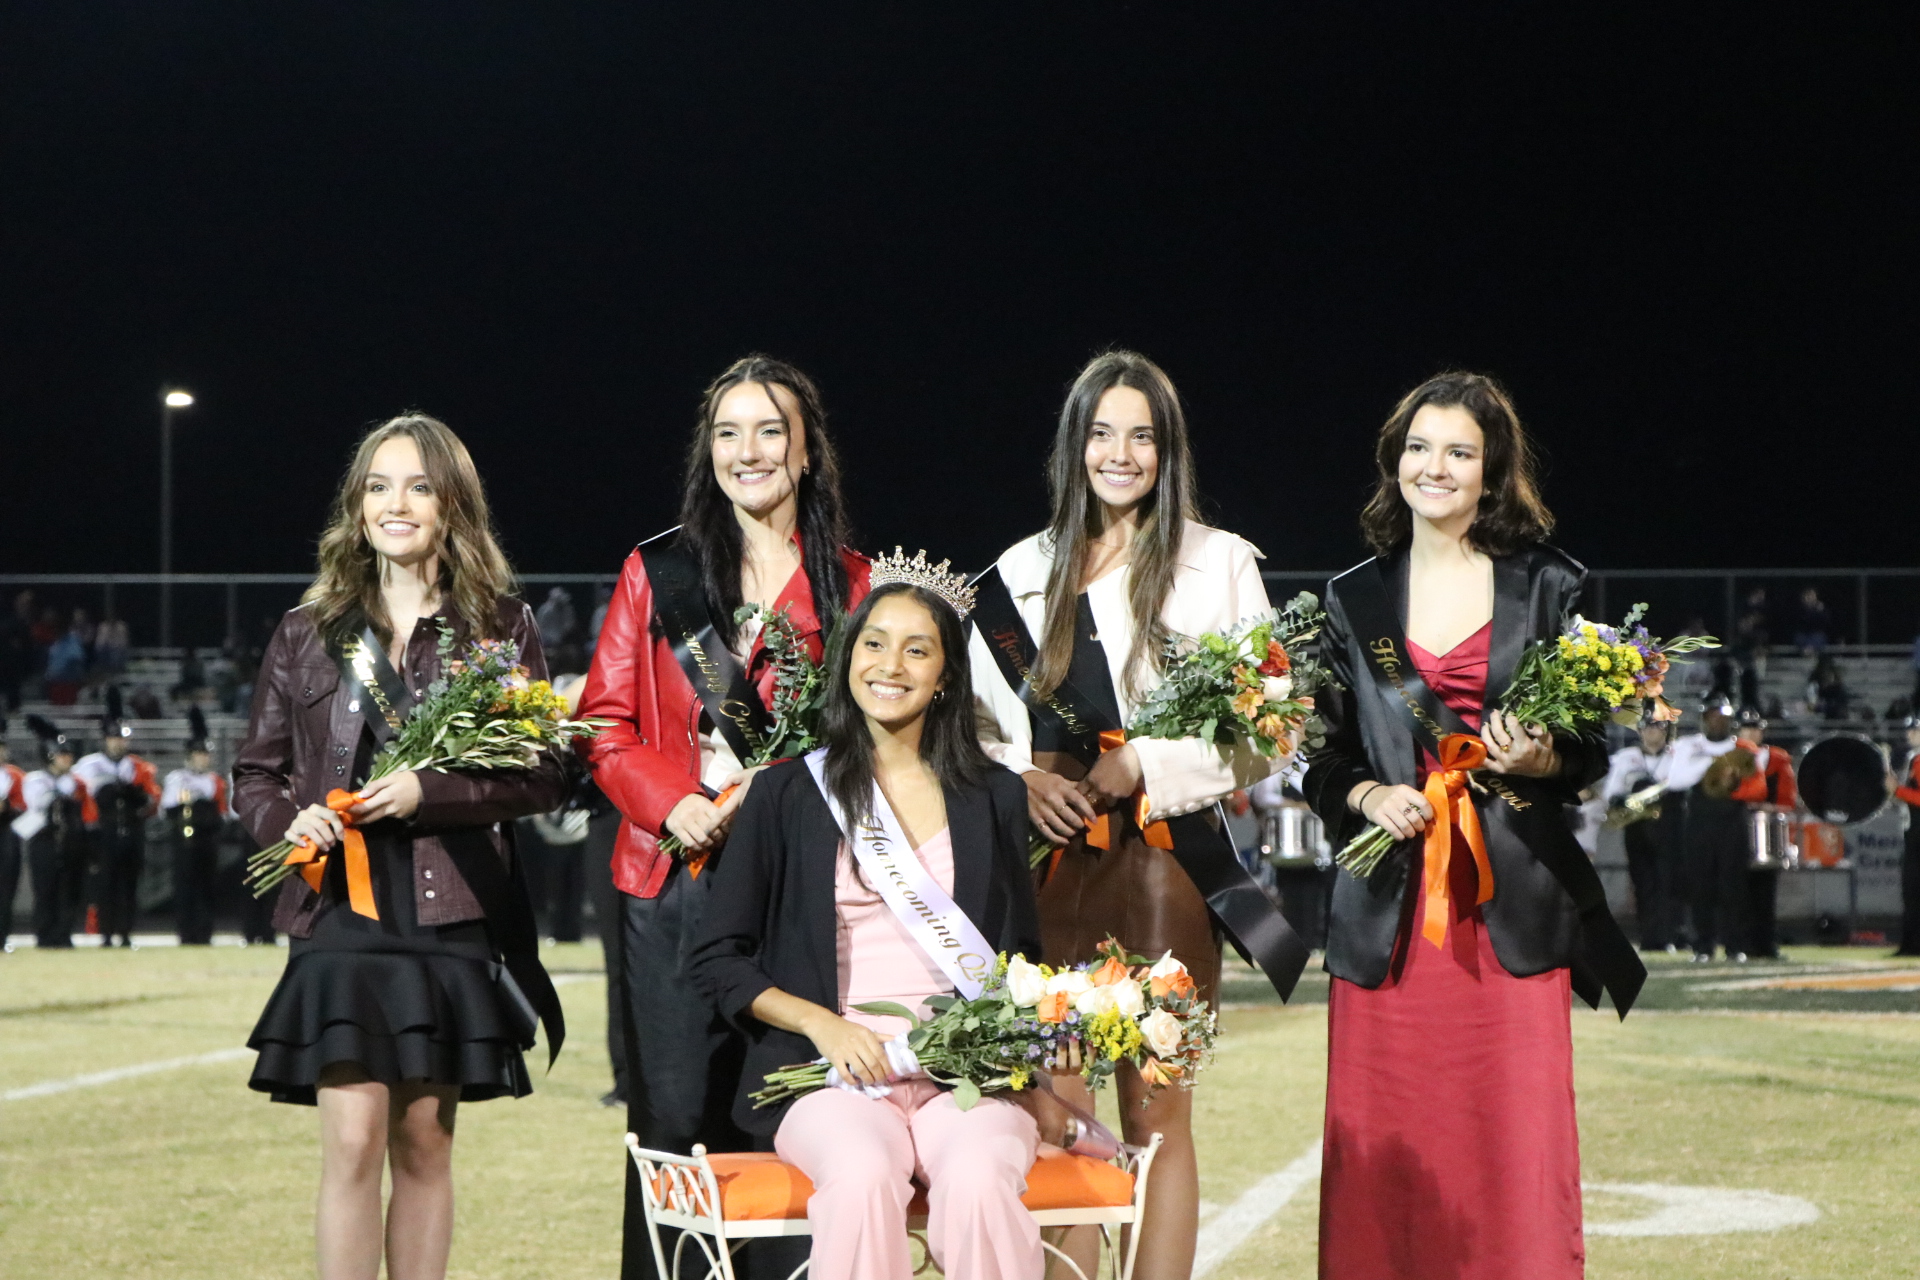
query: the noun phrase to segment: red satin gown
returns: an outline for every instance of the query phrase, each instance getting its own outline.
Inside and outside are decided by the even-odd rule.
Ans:
[[[1585,1274],[1570,1026],[1570,978],[1566,968],[1518,979],[1500,967],[1477,905],[1477,870],[1457,825],[1449,877],[1453,910],[1445,945],[1437,949],[1417,931],[1426,906],[1424,887],[1402,925],[1389,978],[1372,991],[1335,977],[1330,994],[1328,1085],[1320,1216],[1320,1276],[1325,1280],[1563,1280]],[[1436,695],[1476,730],[1480,724],[1492,624],[1438,658],[1408,642],[1412,664]],[[1424,754],[1420,783],[1437,762]]]

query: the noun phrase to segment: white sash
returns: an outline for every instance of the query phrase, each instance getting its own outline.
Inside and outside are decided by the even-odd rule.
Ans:
[[[826,747],[809,753],[805,760],[829,808],[868,880],[912,937],[968,1000],[978,997],[993,969],[996,953],[977,928],[921,863],[878,784],[873,787],[872,815],[855,833],[850,831],[846,815],[829,788],[824,773]]]

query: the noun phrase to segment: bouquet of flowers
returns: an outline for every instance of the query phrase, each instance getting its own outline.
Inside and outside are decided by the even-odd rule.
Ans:
[[[1193,640],[1173,639],[1164,654],[1164,680],[1144,699],[1128,727],[1129,735],[1167,739],[1194,737],[1224,745],[1243,739],[1268,758],[1288,752],[1287,734],[1297,726],[1306,726],[1308,746],[1317,746],[1325,737],[1313,710],[1312,693],[1326,680],[1324,671],[1304,647],[1319,634],[1325,616],[1315,595],[1303,591],[1278,612],[1242,625],[1227,634],[1206,633]]]
[[[741,764],[745,769],[803,755],[819,745],[816,733],[819,713],[825,698],[825,679],[822,667],[814,662],[784,609],[777,612],[760,605],[744,605],[734,613],[736,628],[758,617],[762,624],[761,644],[770,656],[774,671],[772,726],[762,749]],[[667,854],[685,858],[685,844],[670,833],[662,835],[658,847]],[[722,802],[737,789],[737,785],[725,789],[717,799]]]
[[[958,1107],[969,1110],[985,1093],[1026,1090],[1037,1072],[1074,1042],[1081,1048],[1083,1077],[1097,1090],[1123,1060],[1133,1062],[1154,1090],[1172,1082],[1187,1088],[1212,1055],[1216,1017],[1197,996],[1190,974],[1171,954],[1152,966],[1111,939],[1101,946],[1099,963],[1058,969],[1001,954],[980,997],[939,996],[926,1001],[935,1016],[924,1020],[895,1002],[856,1005],[861,1012],[906,1018],[911,1026],[905,1038],[910,1063],[936,1082],[953,1086]],[[768,1073],[765,1088],[751,1095],[756,1107],[772,1105],[829,1086],[829,1064],[822,1059]]]
[[[1287,737],[1294,728],[1303,726],[1305,744],[1311,748],[1324,743],[1324,727],[1313,710],[1313,693],[1325,683],[1327,673],[1307,647],[1321,629],[1325,616],[1315,595],[1303,591],[1280,610],[1243,624],[1224,635],[1216,633],[1170,640],[1163,656],[1164,681],[1148,694],[1127,726],[1127,736],[1172,739],[1195,737],[1224,746],[1244,740],[1269,759],[1291,751]],[[1031,865],[1036,868],[1060,846],[1037,832],[1029,851]],[[1144,826],[1147,808],[1142,804],[1139,817]]]
[[[1683,637],[1662,641],[1651,636],[1642,622],[1647,605],[1637,603],[1618,627],[1595,623],[1575,614],[1564,632],[1550,642],[1536,642],[1523,654],[1512,683],[1503,694],[1498,706],[1524,724],[1539,724],[1571,734],[1585,733],[1609,721],[1630,726],[1646,715],[1663,722],[1678,719],[1680,713],[1661,696],[1672,656],[1719,646],[1714,637]],[[1370,874],[1396,842],[1388,830],[1372,824],[1336,855],[1335,862],[1358,878]]]
[[[543,750],[556,750],[601,728],[606,721],[571,719],[565,698],[546,681],[532,681],[512,640],[481,640],[470,645],[464,658],[454,658],[455,638],[450,626],[442,625],[437,647],[442,675],[429,685],[425,699],[375,757],[369,781],[403,771],[466,769],[494,770],[531,768]],[[299,867],[288,859],[297,845],[284,840],[251,856],[245,877],[256,897],[265,895]],[[370,656],[357,649],[351,658],[370,692],[376,689]],[[338,790],[327,801],[343,814],[358,797]]]

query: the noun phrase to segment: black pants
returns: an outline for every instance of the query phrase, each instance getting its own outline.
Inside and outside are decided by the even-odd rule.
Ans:
[[[1920,955],[1920,808],[1909,807],[1909,826],[1906,832],[1904,850],[1901,866],[1901,885],[1903,910],[1901,936],[1898,955]]]
[[[104,940],[110,943],[114,937],[129,938],[136,917],[138,884],[144,865],[145,840],[143,831],[138,824],[126,829],[102,828],[98,834],[98,929]]]
[[[546,848],[545,889],[550,921],[550,935],[558,942],[579,942],[582,937],[582,910],[584,890],[583,872],[585,843],[577,842],[560,845],[548,844]]]
[[[22,862],[20,842],[10,829],[0,828],[0,946],[4,946],[12,931],[14,920],[14,902],[17,895]]]
[[[1780,874],[1779,870],[1751,869],[1747,872],[1746,951],[1751,957],[1778,957],[1777,926],[1777,899]]]
[[[206,945],[212,942],[216,898],[217,848],[217,830],[199,828],[191,838],[176,834],[173,846],[173,892],[177,932],[182,945]]]
[[[1675,839],[1681,828],[1682,804],[1677,798],[1667,801],[1660,816],[1628,825],[1622,832],[1635,899],[1637,921],[1643,950],[1663,950],[1676,941],[1678,926],[1677,916]]]
[[[627,1099],[626,1032],[626,1003],[619,968],[624,895],[614,888],[611,865],[616,836],[623,819],[618,812],[610,809],[591,817],[582,861],[585,880],[607,972],[607,1048],[612,1069],[614,1095],[623,1105]]]
[[[1748,875],[1751,857],[1745,825],[1746,806],[1738,801],[1710,799],[1697,790],[1688,796],[1686,826],[1687,860],[1695,935],[1693,944],[1696,952],[1711,955],[1717,943],[1731,953],[1743,950],[1748,941]]]
[[[27,842],[26,852],[34,896],[33,920],[37,946],[70,948],[83,888],[87,862],[84,840],[75,833],[63,837],[58,828],[45,828]]]

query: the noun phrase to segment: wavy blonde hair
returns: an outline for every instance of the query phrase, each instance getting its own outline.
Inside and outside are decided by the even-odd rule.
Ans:
[[[493,639],[499,635],[498,601],[515,590],[515,577],[494,533],[483,485],[466,446],[448,426],[429,415],[409,412],[375,426],[360,441],[333,504],[331,518],[319,541],[317,574],[301,601],[312,608],[315,628],[331,644],[341,643],[364,623],[371,625],[383,642],[391,643],[393,629],[381,593],[379,558],[366,536],[362,502],[373,458],[380,445],[399,436],[411,439],[419,450],[429,485],[439,503],[440,586],[442,597],[474,635]]]

